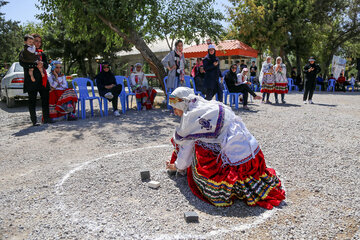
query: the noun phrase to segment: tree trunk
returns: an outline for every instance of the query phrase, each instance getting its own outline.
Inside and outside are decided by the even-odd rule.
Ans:
[[[88,72],[91,79],[94,79],[95,76],[94,71],[92,65],[92,60],[91,56],[88,56],[88,67],[89,71]]]
[[[76,61],[77,63],[76,59],[75,61],[70,61],[67,68],[66,73],[67,76],[71,74],[70,73],[71,68]]]
[[[77,59],[80,69],[81,72],[83,77],[87,77],[87,75],[86,68],[84,60],[81,56],[77,58]]]
[[[122,38],[126,41],[134,45],[136,48],[141,54],[145,60],[149,65],[151,69],[159,80],[161,86],[164,91],[165,95],[166,94],[166,90],[164,85],[163,80],[166,75],[166,73],[164,67],[161,62],[157,57],[146,44],[144,40],[139,35],[135,30],[131,29],[127,35],[123,32],[116,26],[110,21],[101,15],[97,14],[98,18],[104,22],[107,25]]]

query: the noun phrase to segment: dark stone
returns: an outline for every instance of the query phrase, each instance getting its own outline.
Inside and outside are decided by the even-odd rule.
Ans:
[[[150,180],[150,171],[142,171],[140,172],[141,178],[142,181]]]
[[[184,217],[186,221],[186,222],[190,223],[188,222],[199,222],[199,218],[197,213],[192,211],[190,212],[186,212],[184,213]]]
[[[176,171],[172,170],[167,170],[167,173],[169,177],[175,176],[177,171],[175,170]]]

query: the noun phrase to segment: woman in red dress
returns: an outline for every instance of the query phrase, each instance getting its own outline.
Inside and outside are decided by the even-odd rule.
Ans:
[[[67,120],[71,121],[72,120],[76,120],[77,118],[75,115],[76,104],[78,100],[75,92],[72,88],[68,88],[68,84],[66,80],[66,76],[61,72],[62,66],[61,62],[56,61],[51,61],[51,72],[48,78],[51,89],[49,95],[49,106],[50,118],[54,120],[67,115]]]
[[[170,104],[174,109],[174,114],[181,117],[180,126],[176,128],[172,142],[175,148],[171,161],[166,163],[167,169],[184,173],[187,172],[188,183],[193,193],[201,199],[216,206],[231,206],[236,198],[244,200],[248,206],[259,206],[269,209],[279,205],[285,198],[285,192],[281,187],[281,182],[273,169],[266,167],[264,156],[256,140],[246,128],[240,117],[236,116],[230,108],[217,101],[208,101],[199,96],[195,96],[192,89],[184,87],[178,87],[170,96]]]

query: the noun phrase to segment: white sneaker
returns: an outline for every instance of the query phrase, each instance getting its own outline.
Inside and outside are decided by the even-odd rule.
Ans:
[[[312,100],[307,101],[310,103],[308,104],[314,104]]]
[[[307,101],[304,101],[304,104],[307,104]]]
[[[114,96],[113,95],[111,92],[109,92],[105,94],[104,97],[110,100],[112,100]]]
[[[114,116],[116,116],[116,117],[120,116],[120,114],[118,110],[115,110],[114,112]]]

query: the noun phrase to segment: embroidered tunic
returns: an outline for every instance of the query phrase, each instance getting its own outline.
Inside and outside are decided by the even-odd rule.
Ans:
[[[172,142],[175,147],[170,163],[176,165],[177,169],[187,170],[187,178],[190,189],[199,198],[216,206],[231,206],[236,198],[245,200],[246,204],[252,206],[257,205],[269,209],[279,205],[285,198],[285,192],[281,187],[281,183],[273,169],[266,167],[264,157],[257,141],[249,132],[240,118],[228,107],[216,101],[206,101],[201,97],[193,95],[190,88],[179,87],[170,96],[169,103],[173,107],[184,111],[180,125],[176,130]]]

